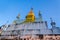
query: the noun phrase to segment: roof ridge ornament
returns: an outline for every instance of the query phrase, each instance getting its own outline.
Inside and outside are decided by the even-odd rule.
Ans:
[[[42,15],[40,9],[39,11],[39,15],[38,13],[40,21],[44,21],[42,19]]]
[[[56,27],[56,23],[51,19],[53,18],[50,18],[51,22],[51,24],[52,28]]]
[[[18,19],[20,19],[20,13],[15,17]]]
[[[52,18],[50,18],[51,22],[53,22]]]

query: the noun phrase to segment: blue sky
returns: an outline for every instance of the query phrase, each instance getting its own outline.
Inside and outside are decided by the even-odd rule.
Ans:
[[[7,24],[14,22],[12,21],[15,20],[17,15],[19,14],[17,13],[20,13],[20,17],[21,19],[25,19],[25,17],[29,12],[31,8],[32,7],[33,7],[33,11],[37,19],[38,17],[38,11],[40,10],[43,17],[43,20],[48,22],[48,26],[50,27],[50,18],[51,16],[56,23],[57,27],[60,27],[60,0],[0,0],[0,26],[4,24],[6,24],[7,21],[9,21]]]

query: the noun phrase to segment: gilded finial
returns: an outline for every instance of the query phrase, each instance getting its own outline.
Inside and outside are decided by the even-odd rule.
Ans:
[[[30,9],[33,10],[33,8]]]

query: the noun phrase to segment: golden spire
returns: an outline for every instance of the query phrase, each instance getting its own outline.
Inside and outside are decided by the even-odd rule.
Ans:
[[[32,7],[28,15],[34,15],[33,10],[33,9]]]
[[[34,22],[35,20],[35,16],[33,12],[33,8],[32,7],[29,13],[26,17],[26,21],[29,22]]]

